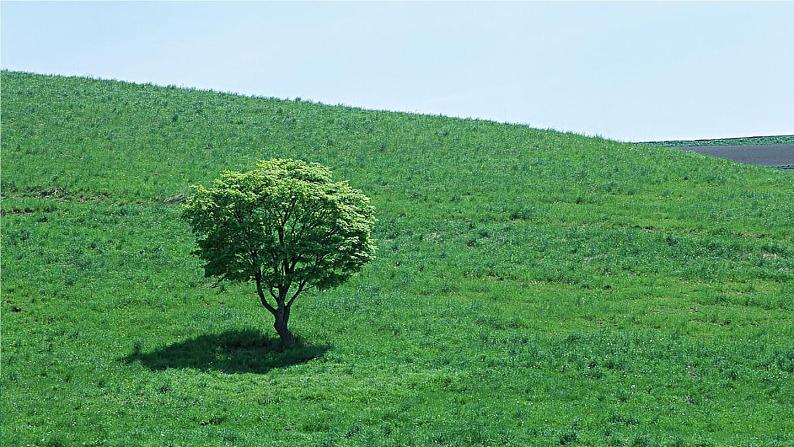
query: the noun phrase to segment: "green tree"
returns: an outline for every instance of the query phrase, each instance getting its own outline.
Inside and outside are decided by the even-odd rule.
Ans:
[[[205,276],[240,282],[254,281],[261,304],[275,317],[274,327],[285,345],[294,345],[294,338],[288,328],[291,309],[297,297],[309,287],[325,290],[341,284],[373,258],[375,249],[371,233],[374,222],[373,210],[367,197],[344,182],[333,182],[330,170],[318,164],[286,159],[259,161],[254,170],[246,172],[225,171],[210,187],[196,186],[184,209],[184,215],[197,238],[198,249],[194,253],[204,261]]]

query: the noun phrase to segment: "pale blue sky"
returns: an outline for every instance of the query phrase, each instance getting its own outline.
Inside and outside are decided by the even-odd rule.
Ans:
[[[720,137],[794,133],[794,3],[279,3],[2,3],[2,68],[7,69],[179,85],[285,98],[299,97],[327,103],[509,121],[628,140]]]

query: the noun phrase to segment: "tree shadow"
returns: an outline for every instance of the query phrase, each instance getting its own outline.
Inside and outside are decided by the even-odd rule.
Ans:
[[[138,361],[150,370],[163,370],[171,368],[190,368],[205,371],[218,371],[226,373],[265,373],[274,368],[281,368],[304,363],[310,360],[321,357],[330,349],[330,345],[309,345],[298,339],[293,347],[284,348],[279,339],[266,336],[257,330],[231,330],[218,334],[203,335],[170,345],[148,353],[143,353],[135,346],[132,353],[122,359],[127,363]]]

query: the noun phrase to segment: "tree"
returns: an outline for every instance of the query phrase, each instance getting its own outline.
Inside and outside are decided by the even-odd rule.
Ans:
[[[184,215],[197,239],[198,249],[193,252],[204,261],[205,276],[240,282],[254,281],[261,305],[275,317],[274,327],[285,346],[294,345],[294,338],[288,328],[291,309],[298,296],[309,287],[326,290],[342,283],[374,257],[375,249],[371,233],[374,222],[373,210],[367,197],[344,182],[333,182],[330,170],[318,164],[286,159],[259,161],[255,169],[247,172],[225,171],[210,187],[196,186],[184,209]]]

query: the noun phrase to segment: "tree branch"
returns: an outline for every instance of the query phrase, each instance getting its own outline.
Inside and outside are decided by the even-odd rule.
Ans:
[[[270,313],[274,315],[276,314],[276,310],[272,305],[268,303],[266,298],[263,293],[261,287],[258,286],[258,293],[262,304]]]
[[[276,310],[267,300],[262,287],[262,275],[258,265],[254,265],[254,270],[256,285],[257,292],[260,298],[260,300],[263,306],[274,315],[276,314]],[[256,263],[257,258],[255,253],[252,253],[254,263]]]
[[[308,279],[302,279],[295,293],[294,294],[287,303],[286,305],[287,309],[289,309],[294,301],[301,292],[308,281]]]

